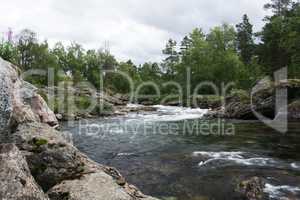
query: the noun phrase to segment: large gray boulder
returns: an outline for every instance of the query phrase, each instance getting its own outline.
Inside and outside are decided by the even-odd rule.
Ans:
[[[101,200],[128,200],[139,199],[135,196],[133,196],[121,186],[114,181],[113,177],[109,176],[103,171],[99,171],[94,173],[84,175],[81,179],[69,180],[63,182],[51,189],[48,193],[52,200],[60,200],[64,198],[68,200],[96,200],[94,199]],[[140,194],[139,198],[146,199],[146,196]]]
[[[46,124],[38,123],[30,123],[28,124],[20,124],[15,132],[5,135],[4,140],[17,145],[22,151],[26,152],[26,159],[33,175],[41,187],[46,191],[61,181],[78,177],[84,171],[85,165],[85,160],[88,159],[72,145],[66,142],[62,134]]]
[[[54,114],[49,108],[44,100],[37,92],[37,88],[21,79],[19,73],[18,68],[0,58],[0,143],[12,143],[18,146],[5,147],[0,157],[0,199],[11,200],[29,200],[48,199],[46,195],[42,193],[31,177],[30,172],[43,191],[48,191],[52,199],[66,199],[81,200],[91,199],[132,200],[139,200],[141,199],[152,200],[153,198],[144,195],[136,188],[126,182],[125,178],[121,176],[119,172],[113,168],[100,165],[91,160],[65,139],[66,135],[53,129],[58,123]],[[27,165],[17,148],[21,150],[26,159]]]
[[[44,191],[48,191],[49,197],[54,200],[59,199],[82,200],[96,199],[115,200],[134,200],[145,199],[149,200],[153,198],[144,195],[135,187],[127,183],[124,177],[116,170],[110,167],[100,165],[91,160],[71,144],[66,141],[61,133],[57,131],[53,128],[46,124],[36,123],[30,123],[26,124],[20,124],[14,133],[4,135],[4,140],[14,143],[25,153],[28,164],[35,179]]]
[[[8,130],[9,122],[12,114],[13,108],[13,87],[18,78],[16,68],[15,69],[13,65],[11,65],[0,58],[0,133]]]
[[[11,144],[2,144],[0,147],[0,199],[5,200],[50,200],[47,196],[37,184],[31,175],[29,169],[25,160],[21,153],[15,145]]]
[[[0,132],[8,131],[10,127],[15,126],[22,123],[32,122],[36,122],[47,123],[52,126],[56,126],[58,122],[54,114],[43,99],[37,92],[36,88],[30,84],[24,81],[20,76],[20,72],[18,68],[10,63],[5,61],[0,57],[0,121]]]

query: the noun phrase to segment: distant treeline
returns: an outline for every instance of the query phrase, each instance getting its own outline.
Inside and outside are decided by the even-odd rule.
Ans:
[[[62,80],[68,80],[76,83],[87,80],[98,89],[102,80],[99,71],[104,70],[120,71],[129,75],[133,80],[135,87],[144,82],[152,81],[161,86],[168,81],[174,81],[179,83],[186,91],[187,73],[191,73],[191,91],[201,82],[210,81],[219,86],[223,83],[234,82],[238,89],[250,89],[256,81],[267,75],[271,75],[277,70],[283,67],[288,67],[289,78],[300,78],[300,4],[291,0],[271,0],[270,4],[265,5],[265,9],[271,9],[274,15],[265,17],[265,25],[260,32],[254,33],[251,21],[246,14],[242,17],[242,22],[234,26],[227,24],[212,28],[208,33],[204,33],[201,28],[196,28],[178,43],[171,38],[163,51],[165,58],[161,63],[148,63],[138,66],[134,65],[130,60],[126,62],[119,62],[108,52],[100,50],[86,50],[80,45],[75,43],[66,47],[59,42],[51,49],[46,41],[40,43],[35,33],[29,30],[23,30],[14,41],[1,41],[0,46],[0,56],[5,59],[20,66],[24,70],[54,68],[56,73],[56,82]],[[106,87],[118,92],[127,93],[130,89],[130,84],[122,75],[115,73],[107,73],[103,81]],[[47,77],[32,77],[30,81],[39,85],[47,85]],[[172,85],[161,87],[162,92],[168,94],[175,93],[177,88]],[[155,92],[151,86],[143,88],[142,93],[151,94]],[[203,88],[199,91],[207,94],[211,93],[210,88]]]

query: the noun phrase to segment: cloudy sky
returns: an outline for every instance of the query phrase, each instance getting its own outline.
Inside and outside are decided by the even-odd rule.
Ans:
[[[61,41],[68,45],[70,41],[75,41],[84,45],[85,48],[100,48],[104,46],[105,41],[109,41],[110,50],[119,59],[126,60],[130,58],[137,64],[147,61],[159,61],[162,57],[161,51],[169,37],[179,40],[188,33],[195,27],[200,27],[207,31],[212,27],[225,22],[232,24],[238,23],[244,13],[248,14],[252,22],[255,26],[255,30],[259,30],[263,24],[262,19],[267,13],[262,7],[269,0],[108,0],[8,0],[2,0],[0,10],[0,34],[2,35],[10,26],[15,33],[24,28],[28,28],[37,32],[41,40],[46,39],[52,44],[58,41]]]

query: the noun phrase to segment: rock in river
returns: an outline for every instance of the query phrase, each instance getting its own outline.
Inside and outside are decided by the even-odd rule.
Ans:
[[[264,198],[264,191],[265,183],[263,179],[258,177],[252,177],[252,178],[242,181],[238,186],[237,191],[241,196],[242,199],[249,200],[260,200]]]

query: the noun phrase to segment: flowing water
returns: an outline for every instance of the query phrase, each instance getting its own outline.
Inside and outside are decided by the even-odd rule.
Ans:
[[[238,199],[235,189],[242,180],[256,176],[264,178],[265,182],[265,199],[300,199],[300,123],[290,123],[288,135],[283,135],[256,121],[206,121],[200,120],[206,110],[175,107],[157,106],[158,110],[154,112],[140,113],[133,113],[120,117],[82,120],[73,124],[63,124],[63,129],[70,131],[73,135],[74,144],[82,151],[99,163],[115,167],[120,170],[129,182],[139,187],[144,193],[168,200],[225,200]]]

